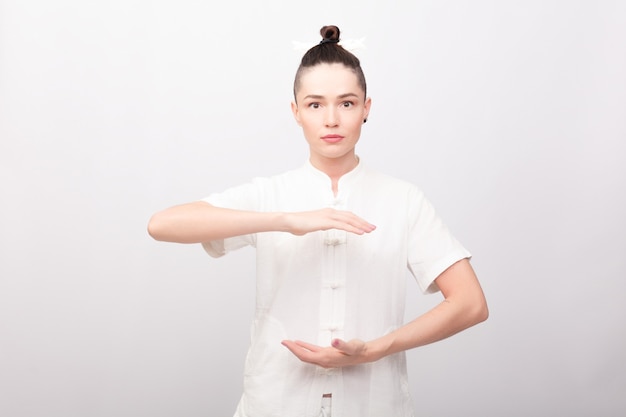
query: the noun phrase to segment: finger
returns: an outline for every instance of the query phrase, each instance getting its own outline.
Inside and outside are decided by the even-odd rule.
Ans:
[[[337,216],[334,220],[334,228],[358,234],[368,233],[374,230],[377,227],[370,223],[349,212],[339,212]]]
[[[301,348],[293,342],[288,340],[285,340],[280,343],[284,346],[289,350],[295,355],[298,356],[302,348]]]
[[[301,361],[309,363],[317,364],[317,353],[302,347],[297,343],[292,341],[285,340],[281,342],[289,351]]]
[[[293,342],[295,343],[294,344],[309,351],[314,352],[318,352],[323,349],[320,346],[301,341],[297,340]]]
[[[364,232],[370,232],[374,230],[376,226],[372,224],[351,212],[344,212],[348,216],[344,219],[349,225],[358,229]]]
[[[316,345],[310,344],[305,342],[299,341],[284,340],[280,343],[286,347],[293,352],[299,354],[302,352],[310,352],[312,353],[319,352],[322,348]]]
[[[345,354],[349,355],[353,354],[354,349],[350,347],[349,343],[343,340],[339,339],[333,339],[331,343],[332,347],[333,347],[338,350]]]
[[[350,356],[359,355],[362,351],[364,346],[364,342],[358,339],[354,339],[347,342],[341,339],[332,339],[331,345],[336,349],[340,351],[344,354]]]
[[[361,235],[365,233],[371,233],[375,228],[375,226],[367,224],[357,223],[339,223],[335,228],[347,231],[353,233]]]

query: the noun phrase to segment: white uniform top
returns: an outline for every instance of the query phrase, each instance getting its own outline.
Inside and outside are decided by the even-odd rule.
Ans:
[[[265,212],[297,212],[329,207],[351,211],[378,227],[370,234],[358,235],[337,230],[321,231],[299,236],[284,232],[266,232],[204,243],[203,247],[211,255],[217,257],[248,244],[256,247],[257,259],[256,311],[251,334],[251,343],[245,363],[244,390],[235,417],[317,417],[320,413],[322,394],[332,392],[332,417],[413,417],[413,406],[409,392],[404,352],[388,356],[376,362],[337,369],[326,369],[301,362],[280,343],[285,339],[305,341],[328,347],[333,338],[373,340],[399,327],[404,323],[405,287],[409,268],[423,292],[438,291],[434,279],[457,260],[470,257],[470,253],[453,237],[420,190],[412,184],[366,169],[361,162],[355,169],[340,178],[337,197],[333,195],[330,178],[307,162],[303,167],[269,178],[258,178],[249,183],[209,196],[205,200],[215,206]]]

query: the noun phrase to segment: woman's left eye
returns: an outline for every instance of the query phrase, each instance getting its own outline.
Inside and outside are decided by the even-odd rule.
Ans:
[[[354,103],[350,101],[347,101],[342,103],[342,106],[348,108],[348,107],[352,107]]]

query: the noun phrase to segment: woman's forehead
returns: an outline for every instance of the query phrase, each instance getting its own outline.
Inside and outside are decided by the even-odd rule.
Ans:
[[[319,64],[308,69],[302,73],[300,81],[300,87],[298,95],[337,96],[351,93],[355,94],[363,92],[359,84],[357,75],[353,70],[340,63],[329,64],[325,63]]]

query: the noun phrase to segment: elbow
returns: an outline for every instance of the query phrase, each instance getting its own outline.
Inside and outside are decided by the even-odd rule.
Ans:
[[[148,223],[147,227],[147,231],[150,236],[157,241],[161,241],[165,240],[165,236],[163,224],[161,217],[158,213],[151,217]]]
[[[485,321],[489,318],[489,310],[487,304],[485,300],[483,300],[483,302],[478,311],[476,315],[477,320],[477,324]]]
[[[478,324],[487,320],[489,316],[489,308],[483,295],[482,297],[474,303],[471,316],[474,324]]]
[[[462,327],[464,330],[487,320],[489,316],[489,310],[484,296],[481,294],[474,297],[468,298],[458,305],[461,306],[459,310],[459,314],[462,318]]]

